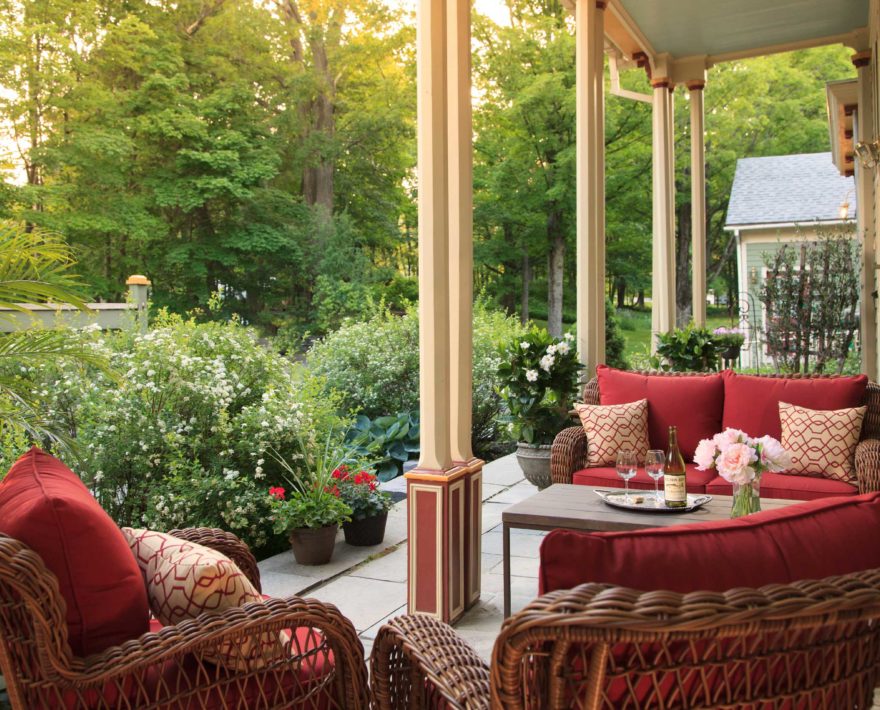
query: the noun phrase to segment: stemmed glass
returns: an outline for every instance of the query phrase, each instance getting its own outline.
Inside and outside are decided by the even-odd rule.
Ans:
[[[647,474],[655,481],[655,506],[660,508],[661,502],[659,491],[659,480],[664,474],[664,470],[665,456],[663,450],[649,450],[646,456],[645,467]]]
[[[625,503],[630,504],[628,481],[636,475],[637,467],[637,458],[634,451],[630,449],[623,449],[618,452],[616,462],[616,467],[618,475],[624,480],[625,488]]]

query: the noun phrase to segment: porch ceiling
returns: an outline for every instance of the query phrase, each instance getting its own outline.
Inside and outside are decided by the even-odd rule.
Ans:
[[[617,4],[627,13],[650,45],[648,52],[658,54],[667,53],[675,58],[706,55],[718,61],[763,53],[755,50],[813,43],[820,38],[835,38],[865,27],[868,23],[868,0],[737,0],[671,0],[662,3],[655,0],[617,0]]]

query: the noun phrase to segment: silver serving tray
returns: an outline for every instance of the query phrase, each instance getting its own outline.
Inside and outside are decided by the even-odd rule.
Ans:
[[[670,508],[664,504],[656,505],[654,491],[630,491],[628,503],[625,491],[594,489],[595,493],[608,505],[613,507],[642,513],[667,514],[685,513],[695,511],[713,499],[711,495],[705,495],[687,494],[687,507]],[[640,497],[642,502],[636,502]]]

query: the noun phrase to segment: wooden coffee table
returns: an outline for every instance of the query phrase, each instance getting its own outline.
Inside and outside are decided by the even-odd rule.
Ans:
[[[652,527],[663,527],[729,519],[732,503],[731,496],[713,496],[712,500],[692,513],[640,513],[611,507],[604,503],[596,493],[594,487],[569,484],[555,484],[502,511],[503,539],[503,573],[504,617],[510,616],[511,593],[510,582],[510,532],[512,528],[548,531],[559,528],[583,531],[621,531],[642,529]],[[767,498],[761,500],[762,510],[777,509],[800,501]],[[653,491],[631,490],[633,494],[654,496]],[[620,490],[612,487],[598,487],[599,490]]]

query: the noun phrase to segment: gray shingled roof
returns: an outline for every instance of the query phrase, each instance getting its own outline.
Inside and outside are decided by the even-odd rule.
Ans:
[[[840,204],[846,200],[849,204],[849,218],[854,220],[856,203],[853,178],[841,176],[832,161],[831,152],[738,159],[727,212],[726,226],[796,222],[803,223],[818,220],[839,220]]]

